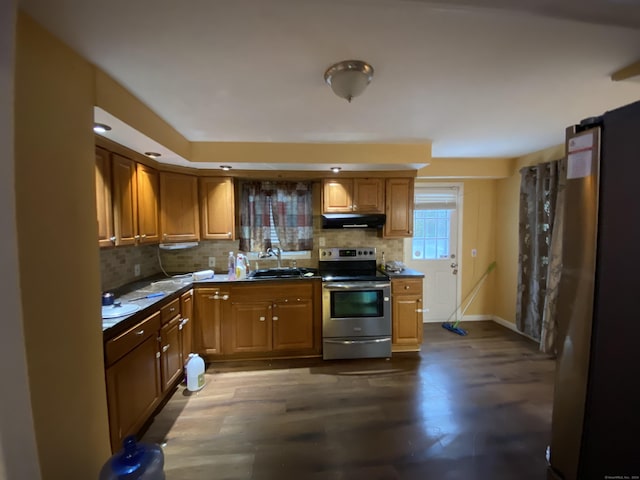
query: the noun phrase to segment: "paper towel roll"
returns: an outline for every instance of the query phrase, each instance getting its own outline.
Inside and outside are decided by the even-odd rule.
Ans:
[[[196,272],[195,271],[192,275],[194,281],[199,281],[211,278],[214,276],[214,271],[209,269],[210,270],[204,270]]]

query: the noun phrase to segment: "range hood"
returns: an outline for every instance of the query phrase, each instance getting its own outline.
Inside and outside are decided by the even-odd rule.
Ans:
[[[357,228],[382,228],[386,220],[386,214],[322,214],[322,229]]]

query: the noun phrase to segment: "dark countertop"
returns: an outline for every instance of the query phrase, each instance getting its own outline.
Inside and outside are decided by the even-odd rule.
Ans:
[[[160,274],[110,290],[115,294],[115,304],[120,304],[121,307],[101,307],[108,313],[112,313],[110,309],[123,308],[123,312],[135,307],[136,310],[114,318],[102,318],[103,338],[106,341],[126,331],[166,304],[177,298],[191,288],[226,283],[248,283],[280,281],[298,281],[303,279],[298,277],[290,278],[266,279],[259,279],[229,280],[227,275],[216,274],[209,279],[194,281],[191,274],[177,275],[169,277]],[[316,275],[309,277],[303,277],[304,280],[321,279]],[[151,294],[152,298],[141,298]]]
[[[404,268],[401,272],[397,273],[393,273],[385,270],[380,270],[384,273],[388,275],[390,279],[407,278],[423,278],[425,277],[424,273],[408,268]]]

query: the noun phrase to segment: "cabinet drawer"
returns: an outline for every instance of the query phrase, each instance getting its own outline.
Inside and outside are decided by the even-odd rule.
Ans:
[[[160,312],[157,312],[120,335],[108,341],[105,345],[105,361],[107,366],[112,364],[150,337],[148,336],[157,335],[160,328]]]
[[[392,288],[392,294],[403,294],[401,293],[422,294],[423,278],[405,278],[403,279],[396,279],[392,280],[391,284]]]
[[[161,313],[161,321],[163,325],[180,313],[180,302],[179,297],[160,309]]]

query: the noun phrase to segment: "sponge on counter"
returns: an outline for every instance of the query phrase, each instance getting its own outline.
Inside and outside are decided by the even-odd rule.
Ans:
[[[199,281],[211,278],[213,278],[214,274],[214,271],[209,269],[210,270],[204,270],[195,272],[192,274],[193,280],[194,281]]]

